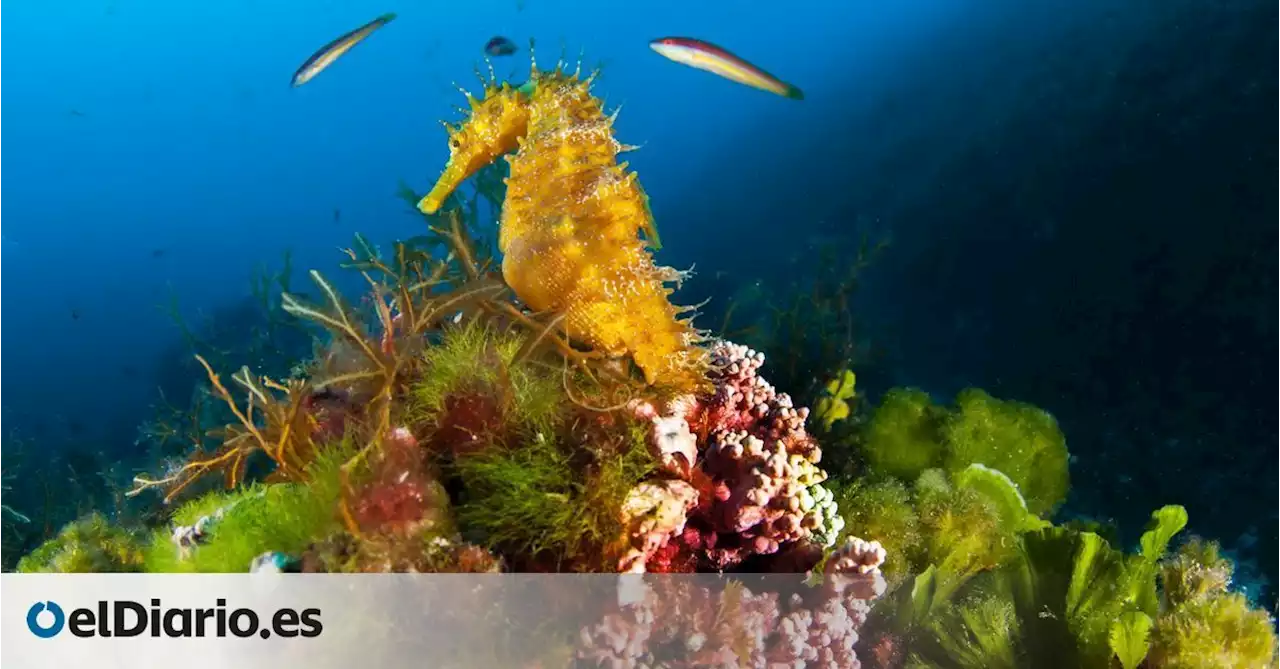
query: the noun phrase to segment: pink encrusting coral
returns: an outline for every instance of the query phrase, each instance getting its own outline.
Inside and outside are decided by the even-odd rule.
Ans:
[[[580,633],[577,658],[595,665],[626,669],[643,666],[696,667],[824,667],[855,669],[861,666],[855,651],[859,630],[866,621],[873,602],[885,593],[886,583],[878,568],[886,556],[881,544],[851,537],[826,560],[823,583],[816,587],[801,586],[797,577],[769,577],[760,581],[756,593],[741,584],[727,585],[684,578],[661,578],[641,581],[641,576],[621,576],[618,609]],[[763,590],[777,585],[782,591]]]
[[[727,569],[754,555],[774,555],[787,545],[808,541],[828,546],[843,526],[830,494],[821,484],[827,476],[818,466],[822,451],[804,427],[809,410],[795,407],[787,394],[778,392],[757,373],[765,361],[763,355],[741,345],[720,341],[711,349],[713,394],[704,397],[682,396],[668,403],[662,412],[646,402],[632,405],[635,416],[652,421],[651,448],[667,474],[679,477],[700,493],[696,505],[688,509],[687,516],[659,524],[650,523],[642,535],[633,534],[633,551],[623,560],[622,571],[641,571],[637,562],[642,554],[648,571],[688,571],[693,565],[711,569]],[[654,539],[653,532],[660,527],[672,532],[665,540]]]
[[[625,573],[642,573],[646,571],[646,563],[668,545],[672,538],[681,535],[688,519],[688,513],[698,503],[698,493],[689,483],[679,480],[664,480],[657,482],[640,484],[633,489],[624,502],[622,511],[632,546],[619,562],[619,571]]]

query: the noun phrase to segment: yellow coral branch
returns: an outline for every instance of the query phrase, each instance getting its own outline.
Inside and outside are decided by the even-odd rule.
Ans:
[[[340,334],[359,347],[369,360],[379,366],[385,368],[386,364],[382,356],[373,348],[357,326],[350,319],[340,297],[335,290],[319,272],[311,270],[309,274],[314,282],[320,287],[327,297],[335,315],[328,314],[308,305],[304,305],[287,293],[281,296],[284,310],[296,316],[310,319],[328,327],[332,331]]]
[[[231,411],[251,435],[265,448],[267,442],[251,419],[239,409],[233,398],[221,382],[219,377],[212,369],[208,362],[201,355],[195,355],[196,360],[206,369],[208,377],[218,396],[224,401]]]

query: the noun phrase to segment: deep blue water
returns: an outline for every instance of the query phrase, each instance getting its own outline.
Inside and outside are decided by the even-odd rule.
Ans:
[[[665,244],[660,260],[700,270],[687,299],[727,296],[756,281],[781,286],[806,273],[817,242],[850,243],[864,232],[892,240],[865,278],[860,307],[862,331],[884,355],[866,375],[868,392],[910,383],[945,397],[967,384],[1037,404],[1059,416],[1074,455],[1071,512],[1116,520],[1131,533],[1158,504],[1184,503],[1195,531],[1218,537],[1276,582],[1277,423],[1275,405],[1277,270],[1275,4],[1242,0],[1108,0],[844,2],[488,0],[465,3],[274,2],[161,3],[141,0],[6,2],[3,12],[3,268],[2,431],[9,446],[19,438],[36,461],[52,452],[91,451],[110,463],[140,458],[134,439],[161,385],[178,391],[195,378],[178,332],[159,306],[175,295],[190,321],[243,307],[255,266],[277,266],[288,248],[296,269],[334,269],[354,231],[382,241],[418,234],[421,223],[394,196],[398,180],[428,188],[448,154],[441,119],[451,119],[484,43],[497,33],[521,44],[520,54],[496,62],[499,75],[526,76],[530,37],[544,65],[565,52],[605,66],[597,91],[621,111],[618,139],[644,147],[630,158],[651,198]],[[804,89],[802,103],[771,96],[668,62],[646,48],[650,38],[684,34],[722,44]],[[318,45],[388,10],[400,17],[306,86],[290,89],[288,76]]]

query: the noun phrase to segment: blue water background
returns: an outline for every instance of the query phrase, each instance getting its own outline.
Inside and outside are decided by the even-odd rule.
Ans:
[[[721,298],[757,280],[780,286],[805,273],[817,243],[849,243],[865,232],[893,241],[866,278],[860,311],[864,332],[885,353],[866,390],[913,383],[945,398],[967,384],[1038,404],[1060,417],[1076,461],[1071,512],[1118,519],[1130,532],[1160,503],[1185,503],[1196,529],[1238,547],[1275,579],[1277,477],[1275,416],[1276,262],[1275,5],[1242,0],[795,2],[658,0],[624,3],[541,0],[406,3],[88,0],[49,2],[23,0],[3,6],[3,390],[3,432],[51,450],[88,448],[128,460],[167,359],[182,352],[178,333],[159,306],[175,295],[191,320],[244,302],[253,270],[291,248],[296,269],[333,270],[355,230],[382,242],[419,233],[421,224],[394,195],[398,180],[427,189],[448,155],[440,122],[463,99],[450,82],[472,86],[482,44],[497,33],[521,44],[520,54],[495,62],[500,76],[526,77],[530,37],[544,66],[564,52],[606,65],[596,91],[621,109],[618,139],[644,148],[629,157],[651,198],[666,247],[659,259],[700,270],[687,299]],[[650,38],[689,35],[721,44],[805,89],[803,103],[772,96],[666,61],[646,48]],[[399,18],[303,88],[289,88],[289,75],[316,46],[388,10]]]
[[[765,177],[768,150],[822,139],[797,133],[804,124],[838,112],[846,83],[830,77],[835,63],[887,82],[876,60],[900,61],[916,51],[901,41],[930,30],[959,5],[941,5],[921,14],[870,12],[858,19],[865,37],[832,30],[822,51],[799,59],[815,42],[809,15],[780,15],[764,2],[723,14],[728,5],[695,12],[680,2],[610,10],[579,2],[530,2],[518,13],[514,2],[406,7],[342,2],[310,4],[88,2],[58,5],[16,3],[5,6],[7,180],[4,252],[6,335],[6,417],[20,424],[51,412],[92,415],[92,431],[130,429],[151,388],[145,374],[122,379],[121,367],[146,368],[176,333],[157,306],[175,292],[184,304],[209,310],[246,296],[251,270],[291,247],[298,267],[332,268],[356,229],[376,239],[418,233],[420,224],[393,195],[399,179],[428,188],[448,154],[439,120],[457,117],[450,107],[464,101],[451,82],[473,85],[481,47],[492,34],[542,38],[544,64],[558,56],[562,40],[571,57],[584,50],[591,64],[607,62],[599,93],[624,106],[618,136],[646,147],[632,158],[652,197],[674,262],[691,263],[733,238],[746,251],[751,223],[706,211],[707,180],[728,167],[726,150],[758,149],[760,158],[736,163],[724,180]],[[810,99],[801,106],[670,64],[646,48],[649,38],[670,33],[696,35],[729,44],[806,84]],[[295,91],[286,84],[295,67],[320,43],[391,8],[400,17],[312,83]],[[529,57],[522,55],[497,62],[500,73],[526,77]],[[784,196],[798,201],[823,195],[804,186]],[[857,93],[863,105],[875,103],[870,90]],[[767,224],[754,233],[777,241]],[[744,195],[714,195],[732,202]]]

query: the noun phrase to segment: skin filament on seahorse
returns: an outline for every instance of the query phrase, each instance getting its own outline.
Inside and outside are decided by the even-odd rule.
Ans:
[[[703,384],[707,360],[698,331],[679,314],[688,310],[670,304],[668,283],[680,281],[684,273],[655,265],[648,247],[659,245],[647,198],[636,177],[616,156],[627,149],[613,137],[614,116],[604,115],[602,102],[590,93],[592,75],[581,81],[577,72],[566,74],[559,63],[553,71],[539,71],[535,62],[529,82],[517,88],[489,81],[480,100],[468,95],[470,115],[461,125],[449,126],[450,159],[434,188],[418,205],[423,212],[433,214],[467,177],[504,155],[511,165],[498,234],[503,276],[518,298],[534,310],[563,313],[565,329],[573,338],[611,356],[629,356],[643,372],[648,383],[689,391]]]

